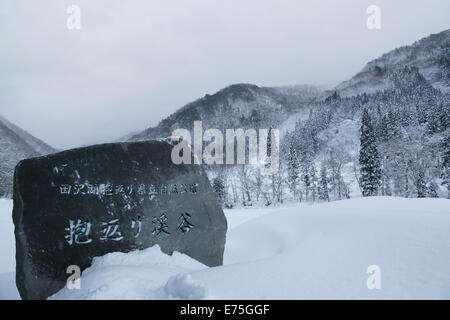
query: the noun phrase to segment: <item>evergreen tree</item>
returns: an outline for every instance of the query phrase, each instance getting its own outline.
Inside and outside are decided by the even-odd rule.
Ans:
[[[288,156],[288,184],[289,188],[293,193],[295,201],[297,198],[297,188],[299,177],[299,161],[297,155],[297,153],[293,144],[294,143],[290,143],[289,151]]]
[[[378,131],[379,131],[379,140],[382,142],[387,142],[389,139],[389,132],[388,123],[389,121],[387,115],[384,115],[381,120]]]
[[[310,178],[311,180],[310,189],[312,201],[315,202],[318,197],[318,189],[317,174],[316,169],[313,163],[312,164],[310,167]]]
[[[305,191],[305,200],[308,200],[308,198],[312,184],[312,178],[310,174],[311,170],[310,169],[310,162],[308,161],[302,161],[301,164],[301,180],[303,183]]]
[[[430,182],[427,188],[427,197],[434,198],[438,198],[438,185],[433,181],[431,182]]]
[[[372,196],[377,195],[381,182],[381,163],[376,142],[376,138],[369,114],[365,108],[363,111],[360,135],[360,152],[359,159],[361,175],[360,184],[363,192],[363,196]]]
[[[442,155],[443,160],[442,167],[442,175],[441,173],[442,181],[442,185],[446,187],[447,189],[447,198],[450,199],[450,134],[449,134],[442,140],[441,145],[442,151],[443,157]]]
[[[388,112],[387,123],[387,136],[389,140],[396,139],[398,139],[401,135],[401,131],[398,124],[397,120],[391,110]]]
[[[268,131],[267,148],[267,153],[268,157],[270,157],[272,152],[272,132],[273,128],[271,125]],[[272,201],[274,201],[276,197],[276,178],[275,174],[272,173],[270,176],[271,181],[272,193]],[[265,165],[267,169],[270,165],[270,164],[266,162]],[[274,146],[275,148],[278,146]]]
[[[414,182],[416,187],[417,195],[418,198],[425,198],[427,194],[427,189],[425,179],[425,173],[423,170],[419,170],[417,174],[417,176]]]
[[[318,195],[320,200],[324,200],[329,201],[328,184],[327,171],[325,163],[325,161],[321,163],[320,178],[318,189]]]
[[[384,196],[390,196],[392,195],[391,184],[391,172],[389,166],[389,158],[388,156],[384,156],[382,160],[381,179],[381,194]]]
[[[216,194],[218,201],[220,205],[223,205],[225,201],[225,185],[224,180],[222,177],[218,176],[214,178],[213,183],[213,189]]]

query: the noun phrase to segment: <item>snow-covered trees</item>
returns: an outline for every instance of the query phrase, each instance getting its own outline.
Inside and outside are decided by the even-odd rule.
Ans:
[[[381,167],[380,156],[378,152],[377,143],[373,126],[369,115],[367,109],[363,110],[361,123],[360,146],[360,151],[359,160],[361,177],[360,180],[360,184],[363,192],[363,196],[373,196],[378,194],[378,190],[381,184]]]
[[[213,189],[216,194],[218,201],[220,205],[223,205],[225,201],[225,194],[226,190],[225,189],[225,185],[223,177],[219,176],[218,176],[213,179],[213,186],[212,184]]]
[[[248,205],[258,203],[271,206],[286,201],[329,201],[348,198],[352,194],[395,196],[408,197],[450,197],[450,109],[449,96],[432,87],[430,83],[414,68],[410,67],[384,71],[389,74],[390,84],[385,89],[371,94],[367,93],[349,97],[341,97],[337,91],[323,100],[314,104],[310,111],[298,120],[293,128],[284,132],[280,140],[280,157],[281,165],[279,173],[265,176],[256,168],[230,168],[228,178],[229,183],[225,193],[231,205]],[[269,123],[267,127],[276,127],[277,123]],[[259,119],[253,126],[257,127],[261,123]],[[254,111],[251,118],[258,118]],[[271,140],[268,145],[270,152]]]
[[[344,150],[340,150],[335,148],[331,148],[327,153],[328,161],[328,165],[330,173],[329,180],[330,190],[333,194],[333,198],[337,200],[346,199],[350,197],[348,188],[343,176],[343,167],[349,160],[348,154]]]
[[[442,153],[442,171],[441,175],[442,179],[442,185],[446,187],[447,191],[447,198],[450,199],[450,131],[449,133],[446,137],[442,139],[441,145]]]
[[[54,149],[29,134],[23,130],[2,117],[0,115],[0,198],[11,198],[13,193],[13,182],[14,168],[20,160],[28,158],[51,153],[56,151]]]
[[[292,142],[289,144],[289,148],[287,164],[288,175],[287,182],[289,188],[293,195],[294,200],[298,200],[298,196],[297,192],[299,179],[299,161],[296,150],[293,143]]]
[[[318,196],[320,200],[329,201],[328,184],[327,170],[326,165],[324,160],[321,164],[320,174],[320,178],[318,186]]]

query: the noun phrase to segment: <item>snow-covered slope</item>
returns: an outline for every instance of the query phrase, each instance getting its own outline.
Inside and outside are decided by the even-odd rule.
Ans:
[[[98,261],[91,272],[92,279],[104,279],[78,292],[62,291],[53,298],[69,298],[73,297],[96,298],[100,297],[115,298],[136,297],[136,292],[152,284],[153,279],[160,278],[161,286],[155,288],[150,295],[143,295],[139,298],[162,298],[277,299],[329,298],[333,299],[374,298],[450,298],[450,238],[448,234],[450,227],[450,201],[446,200],[381,198],[359,199],[314,206],[266,210],[262,216],[234,227],[228,232],[224,267],[206,268],[186,259],[184,264],[177,255],[165,263],[166,267],[161,269],[170,270],[171,264],[193,270],[178,272],[165,280],[165,273],[148,272],[134,278],[135,286],[122,285],[132,276],[131,271],[135,266],[135,254],[127,255],[116,254],[116,259],[110,263],[106,257]],[[382,290],[367,290],[366,281],[369,276],[366,272],[369,265],[378,265],[381,269]],[[152,256],[157,249],[148,249],[146,262],[154,266],[159,264],[163,257],[156,258]],[[124,269],[105,278],[105,270],[121,264]],[[232,220],[253,210],[227,212],[228,219]]]
[[[160,122],[158,126],[146,130],[132,137],[131,141],[170,136],[176,128],[192,129],[194,120],[203,120],[203,128],[275,128],[280,130],[280,157],[281,163],[279,192],[273,190],[276,184],[257,176],[258,170],[250,166],[243,176],[241,168],[228,166],[226,171],[218,166],[208,166],[207,171],[211,180],[216,178],[223,180],[226,206],[254,205],[258,202],[270,205],[295,199],[293,188],[302,200],[318,199],[319,170],[323,169],[324,189],[329,193],[322,198],[341,199],[361,194],[357,178],[361,176],[359,160],[361,119],[364,108],[368,110],[374,130],[381,162],[383,179],[379,194],[410,197],[425,196],[450,197],[447,185],[442,173],[446,171],[444,157],[450,132],[450,29],[417,41],[412,45],[396,49],[368,63],[362,71],[330,93],[312,86],[276,87],[260,87],[249,84],[236,84],[190,103]],[[294,159],[291,164],[300,162],[298,168],[289,167],[289,159]],[[289,186],[289,174],[296,182]]]
[[[450,84],[450,30],[446,30],[437,34],[433,34],[416,42],[410,46],[406,46],[393,50],[370,62],[357,74],[349,80],[345,81],[336,87],[341,96],[352,96],[363,92],[372,93],[383,89],[387,87],[388,83],[386,75],[395,68],[408,66],[418,68],[420,73],[435,87],[444,92],[449,92]]]
[[[192,128],[194,120],[202,120],[206,128],[227,128],[266,127],[273,126],[285,130],[291,130],[299,119],[305,119],[309,114],[310,109],[314,107],[319,100],[332,93],[320,87],[308,85],[277,87],[261,87],[251,84],[233,84],[212,95],[208,95],[193,102],[189,103],[170,116],[163,120],[156,126],[125,137],[127,140],[134,141],[168,137],[172,131],[178,128]],[[390,86],[389,75],[396,70],[407,66],[417,68],[422,75],[435,87],[445,93],[449,92],[450,84],[450,30],[446,30],[437,34],[433,34],[410,45],[395,49],[368,63],[363,70],[350,79],[339,84],[335,89],[341,97],[352,96],[362,93],[374,93]]]
[[[173,114],[163,120],[155,127],[149,128],[131,137],[128,141],[136,141],[169,137],[174,130],[180,128],[192,130],[194,121],[203,121],[204,129],[216,128],[220,130],[238,128],[264,128],[275,127],[292,115],[308,108],[310,104],[323,94],[323,88],[305,85],[301,86],[279,87],[261,87],[251,84],[233,84],[211,95],[208,94],[201,98],[184,106]]]
[[[55,152],[56,150],[51,147],[10,122],[4,118],[0,116],[0,198],[5,197],[10,197],[12,194],[13,179],[12,179],[15,166],[21,159],[43,155]]]
[[[8,199],[0,199],[0,254],[2,258],[0,262],[0,299],[21,299],[15,285],[15,249],[14,226],[12,220],[12,215],[13,201]]]
[[[1,124],[7,127],[23,140],[26,143],[37,153],[41,155],[45,154],[49,154],[55,152],[56,150],[41,140],[33,136],[24,130],[14,124],[10,122],[6,119],[0,115],[0,120]]]
[[[305,205],[293,207],[266,209],[226,210],[230,228],[227,235],[224,266],[209,268],[184,255],[176,254],[170,257],[160,252],[157,246],[143,251],[127,253],[112,253],[96,259],[92,267],[83,273],[80,290],[62,289],[51,299],[272,299],[450,299],[450,201],[442,199],[409,199],[385,197],[359,198],[316,205]],[[14,253],[11,220],[1,218],[1,231],[2,255],[0,282],[0,298],[18,297],[11,285],[14,274],[12,269]],[[367,268],[373,265],[380,267],[381,290],[369,290],[366,285],[368,277]],[[12,205],[0,207],[9,211]],[[0,217],[11,213],[0,211]]]

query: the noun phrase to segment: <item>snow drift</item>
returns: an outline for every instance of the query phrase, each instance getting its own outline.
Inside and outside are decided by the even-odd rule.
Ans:
[[[359,198],[316,205],[303,204],[293,207],[265,209],[230,210],[226,212],[230,228],[227,235],[224,266],[209,268],[184,255],[175,252],[173,256],[164,255],[156,246],[146,250],[127,253],[112,253],[96,259],[91,267],[83,273],[80,290],[70,290],[64,288],[50,299],[450,299],[450,201],[443,199],[410,199],[386,197]],[[0,274],[1,298],[15,298],[13,289],[7,290],[11,283],[11,261],[1,260],[1,271],[10,273]],[[377,265],[381,272],[381,290],[368,290],[366,283],[368,278],[367,267]],[[1,219],[2,238],[12,238],[10,221],[4,219],[9,206],[2,205]],[[14,247],[2,247],[2,256],[10,258],[14,256]]]

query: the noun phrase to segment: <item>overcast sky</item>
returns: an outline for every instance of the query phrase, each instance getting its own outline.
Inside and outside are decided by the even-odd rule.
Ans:
[[[139,0],[0,0],[0,114],[56,148],[65,148],[114,140],[126,134],[154,125],[186,103],[234,83],[251,83],[263,86],[314,84],[333,86],[355,74],[369,61],[394,48],[411,43],[430,34],[450,28],[450,0],[409,1],[405,0],[319,0],[163,0],[159,1]],[[81,9],[81,30],[70,30],[66,27],[67,7],[76,3]],[[381,30],[368,30],[366,9],[371,3],[381,7]]]

